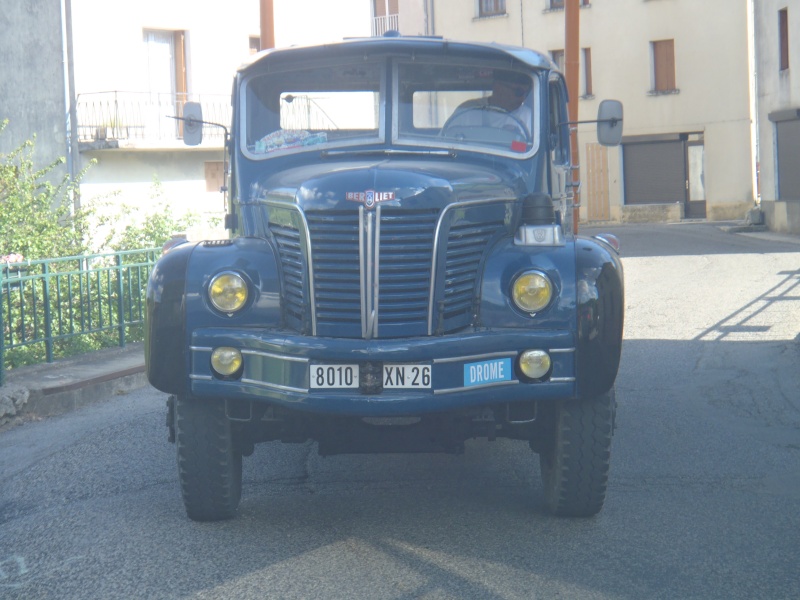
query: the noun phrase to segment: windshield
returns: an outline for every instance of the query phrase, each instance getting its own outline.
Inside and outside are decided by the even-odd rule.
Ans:
[[[444,63],[434,59],[392,63],[381,57],[356,63],[329,64],[257,75],[246,81],[243,105],[243,151],[254,158],[265,158],[290,153],[331,148],[383,144],[387,142],[386,123],[392,122],[389,143],[393,146],[420,146],[445,149],[462,149],[517,157],[528,156],[535,151],[538,141],[536,114],[537,80],[520,71],[482,66]],[[392,89],[392,99],[387,99],[387,89]],[[387,85],[390,74],[393,84]]]
[[[440,64],[399,63],[396,70],[398,96],[395,138],[397,143],[477,150],[501,154],[526,155],[534,150],[537,137],[535,114],[536,82],[527,74],[515,71],[488,67]]]
[[[268,74],[250,79],[246,84],[244,112],[246,152],[259,156],[321,147],[378,142],[383,140],[381,106],[383,71],[379,63],[359,63],[309,68]]]

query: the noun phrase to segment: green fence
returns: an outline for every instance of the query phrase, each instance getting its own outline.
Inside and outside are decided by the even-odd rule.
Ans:
[[[123,347],[130,341],[143,340],[146,288],[149,274],[161,251],[160,247],[107,254],[89,255],[0,265],[0,386],[4,385],[6,369],[29,364],[52,362],[56,359],[116,345]]]

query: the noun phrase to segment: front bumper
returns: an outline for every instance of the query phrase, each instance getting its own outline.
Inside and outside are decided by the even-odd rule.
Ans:
[[[440,337],[426,337],[385,340],[367,340],[309,337],[240,329],[209,328],[195,330],[192,335],[189,362],[189,388],[194,396],[224,398],[265,402],[296,410],[329,415],[374,416],[420,415],[502,403],[573,398],[576,394],[576,355],[574,334],[568,331],[485,330]],[[310,367],[316,364],[357,364],[380,373],[384,364],[411,364],[430,365],[431,387],[424,389],[381,389],[381,384],[353,389],[317,389],[310,386]],[[550,355],[553,369],[543,381],[531,382],[520,376],[515,365],[518,353],[531,349],[546,350]],[[225,380],[215,376],[210,365],[211,350],[220,346],[237,347],[243,354],[244,363],[241,375],[234,380]],[[503,380],[477,384],[466,381],[465,365],[510,358],[511,371]]]

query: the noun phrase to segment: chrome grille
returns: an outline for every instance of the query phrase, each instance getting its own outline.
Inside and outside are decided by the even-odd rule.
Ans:
[[[481,262],[490,240],[505,228],[503,221],[497,220],[485,223],[464,223],[454,224],[450,229],[447,241],[443,319],[445,332],[468,325],[472,318],[476,282],[479,278]]]
[[[467,326],[472,322],[481,264],[493,240],[507,232],[505,203],[495,202],[490,205],[478,203],[442,212],[438,209],[407,209],[383,206],[363,217],[358,210],[310,211],[303,214],[298,208],[271,207],[269,227],[278,249],[284,280],[284,312],[288,326],[299,331],[308,331],[312,321],[314,335],[353,338],[372,337],[364,332],[370,321],[364,301],[369,290],[362,290],[372,279],[366,275],[367,265],[378,262],[377,289],[377,338],[392,338],[452,332]],[[374,243],[368,245],[366,219],[378,218],[374,228]],[[313,273],[313,293],[308,289],[309,273]],[[438,244],[434,243],[437,229],[441,231]],[[374,257],[366,257],[369,248],[373,248]],[[438,259],[433,255],[438,246]],[[313,311],[308,310],[313,300]]]
[[[340,336],[361,337],[361,291],[359,237],[359,213],[352,211],[310,211],[306,213],[312,252],[314,275],[314,290],[317,331],[318,335],[331,335],[335,333]]]
[[[305,273],[307,272],[299,229],[288,224],[280,224],[272,222],[270,226],[270,230],[275,240],[280,257],[283,275],[283,295],[282,300],[285,317],[289,325],[297,329],[301,329],[305,312],[306,298]]]
[[[379,249],[380,274],[379,278],[378,329],[379,337],[394,337],[418,335],[426,335],[431,278],[433,243],[439,211],[435,209],[421,210],[409,210],[384,208],[380,212]]]

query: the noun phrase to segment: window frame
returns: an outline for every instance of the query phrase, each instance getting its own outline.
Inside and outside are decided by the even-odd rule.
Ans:
[[[592,59],[591,48],[581,48],[581,69],[583,92],[581,98],[589,99],[594,97],[592,73]]]
[[[546,11],[560,11],[565,9],[565,0],[547,0],[547,6]],[[591,6],[591,0],[579,0],[579,7],[586,7]]]
[[[650,42],[651,61],[651,88],[650,93],[654,95],[678,93],[677,82],[674,38],[673,39],[657,40]]]
[[[476,0],[476,8],[477,18],[488,18],[507,15],[506,4],[506,0]]]

